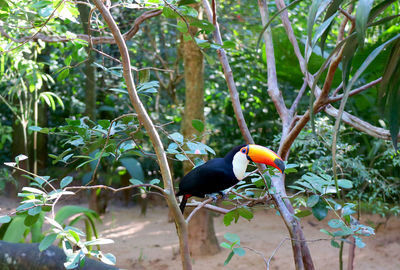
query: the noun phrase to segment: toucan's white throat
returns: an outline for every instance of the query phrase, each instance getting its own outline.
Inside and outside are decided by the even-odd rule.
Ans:
[[[243,179],[245,176],[246,171],[249,161],[247,158],[247,155],[239,151],[234,156],[232,161],[233,171],[235,176],[239,181]]]

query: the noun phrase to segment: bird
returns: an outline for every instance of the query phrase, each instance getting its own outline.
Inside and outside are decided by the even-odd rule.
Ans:
[[[183,214],[188,199],[193,196],[204,198],[206,195],[218,193],[223,194],[223,190],[233,186],[243,179],[245,175],[247,167],[250,161],[261,163],[274,167],[283,173],[285,169],[285,164],[281,158],[274,152],[266,147],[254,144],[244,144],[235,147],[222,158],[214,158],[195,168],[185,175],[180,182],[179,189],[175,196],[183,196],[180,205],[180,209]]]

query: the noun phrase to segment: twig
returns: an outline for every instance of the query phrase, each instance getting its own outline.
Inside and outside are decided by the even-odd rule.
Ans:
[[[156,185],[151,184],[147,184],[143,183],[145,184],[134,185],[126,186],[119,188],[115,188],[105,185],[84,186],[79,186],[67,187],[63,189],[66,190],[72,190],[77,189],[81,190],[100,189],[105,189],[113,191],[114,193],[119,192],[125,190],[143,187],[147,187],[154,188],[161,192],[164,195],[166,195],[165,190],[160,187]]]
[[[356,23],[355,20],[354,16],[353,16],[345,10],[340,7],[339,8],[340,12],[349,20],[353,23],[351,24],[355,24]]]
[[[34,39],[41,31],[51,19],[52,19],[56,12],[59,7],[63,4],[65,0],[63,0],[59,2],[50,15],[40,28],[37,30],[35,34],[28,38],[20,44],[12,48],[2,52],[0,52],[0,55],[3,54],[10,52],[22,46],[28,42]],[[2,27],[0,27],[2,31],[0,31],[2,35],[4,33],[2,29]],[[10,36],[9,38],[11,38]]]
[[[382,77],[379,78],[364,85],[349,92],[349,96],[352,96],[357,94],[374,86],[378,84],[382,81]],[[343,98],[343,94],[335,96],[329,98],[326,102],[327,103],[332,103],[340,100]]]
[[[269,260],[268,262],[264,254],[261,252],[252,248],[245,246],[243,246],[241,247],[249,250],[259,255],[260,256],[261,256],[265,263],[268,270],[269,264]]]
[[[36,174],[23,169],[18,166],[12,166],[11,164],[5,163],[3,163],[7,166],[11,167],[27,174],[31,175],[35,177],[37,177],[42,180],[54,190],[52,191],[56,191],[56,188],[48,181],[43,177]]]
[[[298,94],[295,99],[292,105],[289,110],[289,113],[292,115],[294,115],[294,111],[295,112],[302,97],[303,96],[308,84],[307,81],[308,80],[304,80],[303,84],[300,89]]]
[[[196,207],[190,214],[186,220],[187,223],[189,223],[191,219],[195,214],[196,213],[207,204],[213,200],[213,198],[209,198],[205,200]]]

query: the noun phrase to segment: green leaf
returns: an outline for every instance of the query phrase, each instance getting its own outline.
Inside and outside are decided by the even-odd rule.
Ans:
[[[133,185],[142,185],[143,183],[143,182],[137,179],[130,179],[129,182]]]
[[[338,185],[343,188],[349,189],[353,187],[353,185],[352,181],[344,179],[340,179],[339,181],[338,179]]]
[[[313,213],[309,210],[304,210],[297,212],[295,215],[296,217],[301,218],[311,215]]]
[[[67,219],[77,214],[85,214],[88,218],[89,216],[89,215],[94,218],[99,218],[98,214],[94,211],[85,207],[70,205],[62,207],[58,210],[55,219],[58,223],[62,223],[66,222]]]
[[[13,218],[11,222],[8,226],[6,231],[3,236],[2,240],[5,241],[13,243],[17,243],[21,241],[23,239],[25,230],[29,228],[24,225],[25,215],[18,215]]]
[[[228,213],[224,215],[223,221],[225,226],[229,226],[234,219],[234,217],[232,213],[233,212],[228,212]]]
[[[314,207],[319,201],[320,197],[317,195],[313,195],[309,197],[307,201],[307,206],[310,207]]]
[[[137,159],[130,157],[125,157],[120,159],[121,164],[125,167],[131,176],[133,178],[142,181],[144,180],[144,173],[143,168],[141,164]]]
[[[348,204],[344,206],[342,210],[342,215],[343,217],[350,216],[350,215],[355,213],[357,212],[352,209],[357,205],[353,204]]]
[[[189,159],[185,156],[186,155],[181,154],[178,154],[174,156],[180,161],[184,161]]]
[[[344,224],[342,220],[336,219],[331,219],[330,221],[329,219],[328,225],[332,228],[336,229],[342,227]]]
[[[236,43],[234,41],[228,40],[226,41],[224,41],[222,47],[222,48],[227,49],[235,49],[236,47]]]
[[[56,240],[57,236],[57,234],[47,234],[40,243],[39,245],[39,249],[41,252],[45,250],[52,245],[55,240]]]
[[[16,210],[17,212],[21,212],[25,211],[30,208],[34,207],[36,205],[32,202],[27,202],[29,203],[24,203],[17,207]]]
[[[244,256],[246,252],[245,251],[244,249],[239,247],[240,248],[233,248],[233,252],[237,255],[240,256]]]
[[[184,139],[184,138],[182,134],[178,132],[175,132],[169,135],[170,140],[171,139],[182,144]]]
[[[9,223],[11,221],[11,217],[10,217],[6,215],[2,215],[4,216],[0,216],[0,224],[5,223]]]
[[[111,239],[105,239],[99,238],[101,239],[97,239],[85,242],[84,244],[88,246],[94,245],[98,245],[111,244],[115,242]]]
[[[30,193],[42,195],[47,194],[43,191],[35,188],[29,187],[23,187],[22,190],[23,191],[29,192]]]
[[[333,238],[331,241],[331,246],[335,247],[336,248],[340,248],[340,246]]]
[[[239,215],[248,220],[251,220],[254,216],[254,215],[248,208],[244,207],[241,207],[237,209],[239,214]]]
[[[60,188],[62,189],[67,186],[73,181],[73,177],[71,176],[67,176],[63,178],[60,183]]]
[[[364,248],[366,245],[362,240],[361,238],[355,235],[353,235],[354,239],[355,239],[355,243],[358,248]]]
[[[315,217],[320,221],[324,219],[327,216],[328,210],[325,203],[320,199],[318,203],[313,207],[312,208],[312,212]]]
[[[162,14],[167,18],[170,19],[178,18],[179,16],[176,12],[169,7],[168,6],[164,6]]]
[[[224,236],[225,239],[233,243],[235,243],[239,245],[240,243],[240,238],[237,234],[229,233],[225,233]]]
[[[231,245],[225,242],[221,242],[223,243],[220,243],[220,246],[227,249],[231,249]]]
[[[160,181],[159,179],[154,179],[150,181],[149,184],[156,185],[157,185],[161,182]]]
[[[57,79],[59,82],[63,82],[69,75],[70,70],[69,69],[65,69],[61,71],[58,76]]]
[[[38,214],[34,215],[29,215],[25,218],[24,223],[25,226],[29,227],[36,223],[38,220],[40,216],[41,215]]]
[[[42,207],[41,206],[37,206],[37,207],[29,209],[28,211],[28,215],[32,216],[36,216],[37,215],[42,211]]]
[[[369,15],[372,7],[373,1],[374,0],[359,0],[356,9],[356,16],[355,14],[356,26],[357,38],[360,45],[363,46],[364,42],[365,32],[367,28],[367,24]]]
[[[197,0],[179,0],[178,2],[178,6],[188,5],[197,3]]]
[[[200,133],[202,133],[204,129],[204,125],[203,121],[197,119],[193,119],[192,122],[192,126]]]
[[[317,14],[320,7],[323,3],[323,0],[313,0],[310,8],[307,20],[307,30],[308,42],[310,46],[311,44],[313,28],[313,27],[315,23],[318,18]]]
[[[231,251],[224,263],[224,266],[226,266],[230,261],[235,253],[232,251]]]
[[[330,236],[332,236],[334,235],[330,232],[324,229],[320,229],[321,232]]]
[[[183,20],[178,20],[177,25],[178,32],[179,30],[182,33],[188,33],[188,28],[186,24]]]
[[[335,13],[336,13],[340,6],[343,1],[344,0],[332,0],[325,14],[324,20],[323,20],[324,22],[329,18]],[[322,33],[320,43],[321,53],[322,57],[324,55],[324,51],[325,43],[332,25],[331,23],[328,28]]]
[[[108,120],[98,120],[98,123],[102,128],[107,129],[108,129],[110,125],[110,121]]]
[[[111,265],[115,265],[116,261],[116,257],[113,254],[109,253],[105,253],[107,254],[103,254],[103,255],[100,259],[103,263]]]

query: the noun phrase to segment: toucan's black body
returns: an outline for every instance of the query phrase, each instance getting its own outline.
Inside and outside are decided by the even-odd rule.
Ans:
[[[183,213],[188,197],[194,196],[203,198],[206,194],[210,194],[220,192],[236,184],[238,181],[233,172],[233,167],[232,162],[234,155],[245,145],[241,145],[234,148],[223,158],[217,158],[210,160],[202,165],[195,168],[183,177],[179,185],[179,190],[177,196],[183,195],[180,207]]]
[[[178,196],[183,195],[180,208],[183,213],[188,198],[192,196],[203,197],[207,194],[220,193],[224,190],[232,186],[233,186],[245,177],[246,169],[250,161],[261,163],[274,167],[283,173],[285,169],[285,165],[281,158],[276,153],[265,147],[253,144],[236,146],[223,158],[215,158],[194,169],[183,177],[179,186],[179,191],[176,195]]]

